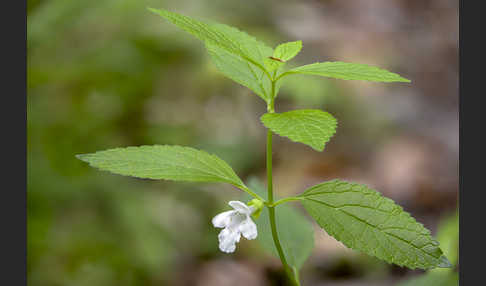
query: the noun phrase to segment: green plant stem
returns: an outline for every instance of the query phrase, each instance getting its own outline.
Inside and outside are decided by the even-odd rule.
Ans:
[[[275,218],[275,210],[274,206],[268,206],[269,213],[269,217],[272,235],[274,243],[284,268],[288,275],[291,275],[290,278],[294,278],[289,271],[290,268],[287,262],[286,258],[279,240],[278,235]],[[273,193],[272,170],[272,133],[269,129],[267,132],[267,173],[268,195],[268,201],[269,205],[273,205]]]
[[[273,204],[273,187],[272,164],[272,134],[271,130],[267,130],[267,148],[266,152],[267,174],[268,199],[267,203],[269,214],[269,218],[271,229],[272,237],[280,259],[285,271],[292,282],[296,285],[300,285],[299,281],[296,278],[292,269],[288,264],[286,258],[279,240],[276,224],[275,217],[275,207]],[[272,94],[270,103],[267,109],[269,113],[274,113],[275,81],[272,80]]]
[[[303,199],[302,197],[287,197],[282,199],[281,199],[271,204],[268,204],[268,207],[274,207],[280,204],[292,201],[304,200]]]
[[[268,202],[270,205],[273,204],[273,186],[272,165],[272,133],[269,129],[267,132],[267,152],[266,156],[267,174],[267,183],[268,187],[267,191],[268,197]]]

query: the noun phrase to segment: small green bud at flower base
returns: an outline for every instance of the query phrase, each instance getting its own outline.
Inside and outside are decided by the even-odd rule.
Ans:
[[[263,211],[264,202],[258,199],[254,199],[247,203],[247,205],[254,208],[254,210],[252,214],[252,216],[257,220],[261,213],[262,209]]]

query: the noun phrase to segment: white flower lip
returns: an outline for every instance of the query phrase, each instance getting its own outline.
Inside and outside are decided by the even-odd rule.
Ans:
[[[250,217],[254,210],[252,206],[248,207],[245,203],[238,201],[230,201],[228,204],[235,210],[226,211],[215,216],[212,220],[213,225],[218,228],[223,228],[223,229],[218,236],[220,251],[227,253],[231,253],[235,251],[236,247],[236,243],[240,241],[241,235],[250,240],[257,238],[257,227]]]

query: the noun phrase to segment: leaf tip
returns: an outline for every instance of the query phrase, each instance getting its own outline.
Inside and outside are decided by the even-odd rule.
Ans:
[[[411,83],[411,80],[408,79],[403,77],[400,77],[400,81],[408,83]]]
[[[147,10],[157,14],[158,12],[159,14],[159,10],[154,8],[150,7],[147,6],[147,8],[146,6]]]
[[[439,258],[439,265],[438,263],[437,267],[442,268],[452,268],[453,266],[449,260],[448,260],[446,256],[445,257],[444,255]]]
[[[80,160],[83,161],[85,161],[86,163],[87,159],[86,158],[88,154],[76,154],[75,157]]]
[[[325,145],[321,146],[315,146],[309,145],[310,147],[316,151],[321,152],[325,149]]]

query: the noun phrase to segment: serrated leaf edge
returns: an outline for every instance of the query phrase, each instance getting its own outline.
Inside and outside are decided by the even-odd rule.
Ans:
[[[406,211],[398,204],[393,200],[389,198],[382,195],[379,191],[373,190],[364,184],[354,183],[339,179],[333,179],[313,186],[305,191],[296,197],[301,197],[315,202],[317,200],[308,199],[306,194],[310,192],[314,189],[324,184],[335,182],[339,182],[346,183],[353,186],[365,187],[365,189],[369,192],[365,192],[369,194],[377,195],[392,202],[401,211],[405,213],[425,230],[425,233],[417,233],[423,235],[429,235],[431,240],[431,244],[439,245],[438,241],[434,239],[431,235],[430,231],[421,223],[416,220],[410,213]],[[439,257],[435,257],[428,253],[424,252],[426,254],[438,260],[438,264],[434,266],[424,267],[417,267],[405,266],[411,269],[415,269],[418,268],[427,270],[432,269],[437,267],[442,268],[448,268],[452,267],[452,265],[444,254]],[[340,239],[336,237],[334,233],[330,233],[322,227],[321,228],[323,229],[336,240],[342,243],[347,247],[356,251],[361,252],[368,255],[374,256],[380,259],[387,261],[387,260],[377,256],[374,254],[369,254],[361,250],[356,249],[352,247],[349,243]],[[391,255],[392,259],[392,263],[400,266],[404,266],[409,261],[401,262],[395,260],[393,255]],[[420,249],[407,241],[404,241],[408,244],[415,248]],[[354,218],[364,222],[368,225],[371,225],[358,218],[351,214]],[[326,205],[330,208],[337,209],[340,209],[331,205]],[[364,193],[359,191],[345,191],[347,192],[351,192]],[[321,193],[316,193],[311,195],[317,195]],[[378,230],[377,226],[372,226]],[[323,203],[322,201],[318,201],[319,203]],[[346,211],[345,214],[350,215]],[[321,192],[324,193],[331,193],[329,192]],[[442,251],[439,247],[439,249],[442,254]],[[413,230],[407,229],[409,231]],[[382,232],[388,234],[390,233]]]
[[[372,66],[370,65],[351,62],[333,61],[328,61],[324,62],[316,62],[293,68],[287,71],[279,77],[282,77],[286,75],[295,74],[304,74],[322,76],[335,79],[348,80],[360,80],[374,82],[378,82],[374,80],[362,79],[349,79],[333,77],[332,76],[320,75],[316,73],[301,71],[302,68],[311,66],[313,65],[329,63],[346,64],[352,64],[361,65],[376,69],[380,71],[384,71],[396,77],[396,79],[395,80],[391,80],[387,79],[383,81],[378,81],[381,82],[400,82],[411,83],[411,80],[405,78],[398,74],[376,66]]]
[[[154,146],[163,147],[172,147],[183,149],[188,149],[194,151],[194,150],[199,152],[204,153],[215,159],[218,164],[224,163],[227,167],[223,165],[223,169],[229,170],[227,168],[234,174],[237,181],[227,177],[225,173],[221,178],[222,178],[221,182],[228,183],[235,186],[239,188],[247,188],[239,177],[229,165],[223,160],[216,155],[202,150],[190,147],[175,145],[141,145],[139,146],[134,146],[120,147],[104,150],[100,150],[93,153],[80,154],[76,154],[75,157],[80,160],[89,164],[89,166],[101,171],[108,172],[115,175],[121,175],[115,172],[95,166],[91,161],[86,160],[86,157],[91,156],[108,151],[112,151],[132,149],[143,149],[149,147],[156,147]],[[155,179],[144,176],[126,175],[122,175],[123,176],[138,178],[153,180],[181,181],[173,179]],[[214,176],[214,173],[208,173],[210,176]]]
[[[304,111],[308,110],[313,111],[320,111],[330,115],[333,120],[334,123],[332,127],[334,132],[330,135],[328,140],[323,143],[322,148],[316,148],[316,147],[309,144],[303,142],[297,141],[285,135],[284,135],[280,132],[275,131],[268,127],[265,122],[264,119],[265,116],[269,116],[272,114],[283,114],[281,113],[267,113],[263,114],[260,118],[260,120],[265,127],[269,129],[274,133],[282,137],[284,137],[295,143],[300,143],[308,146],[317,151],[322,152],[325,148],[326,145],[334,135],[336,132],[338,126],[338,122],[336,118],[331,114],[327,112],[321,110],[315,109],[300,109],[296,110],[288,111],[286,112],[300,111]]]

